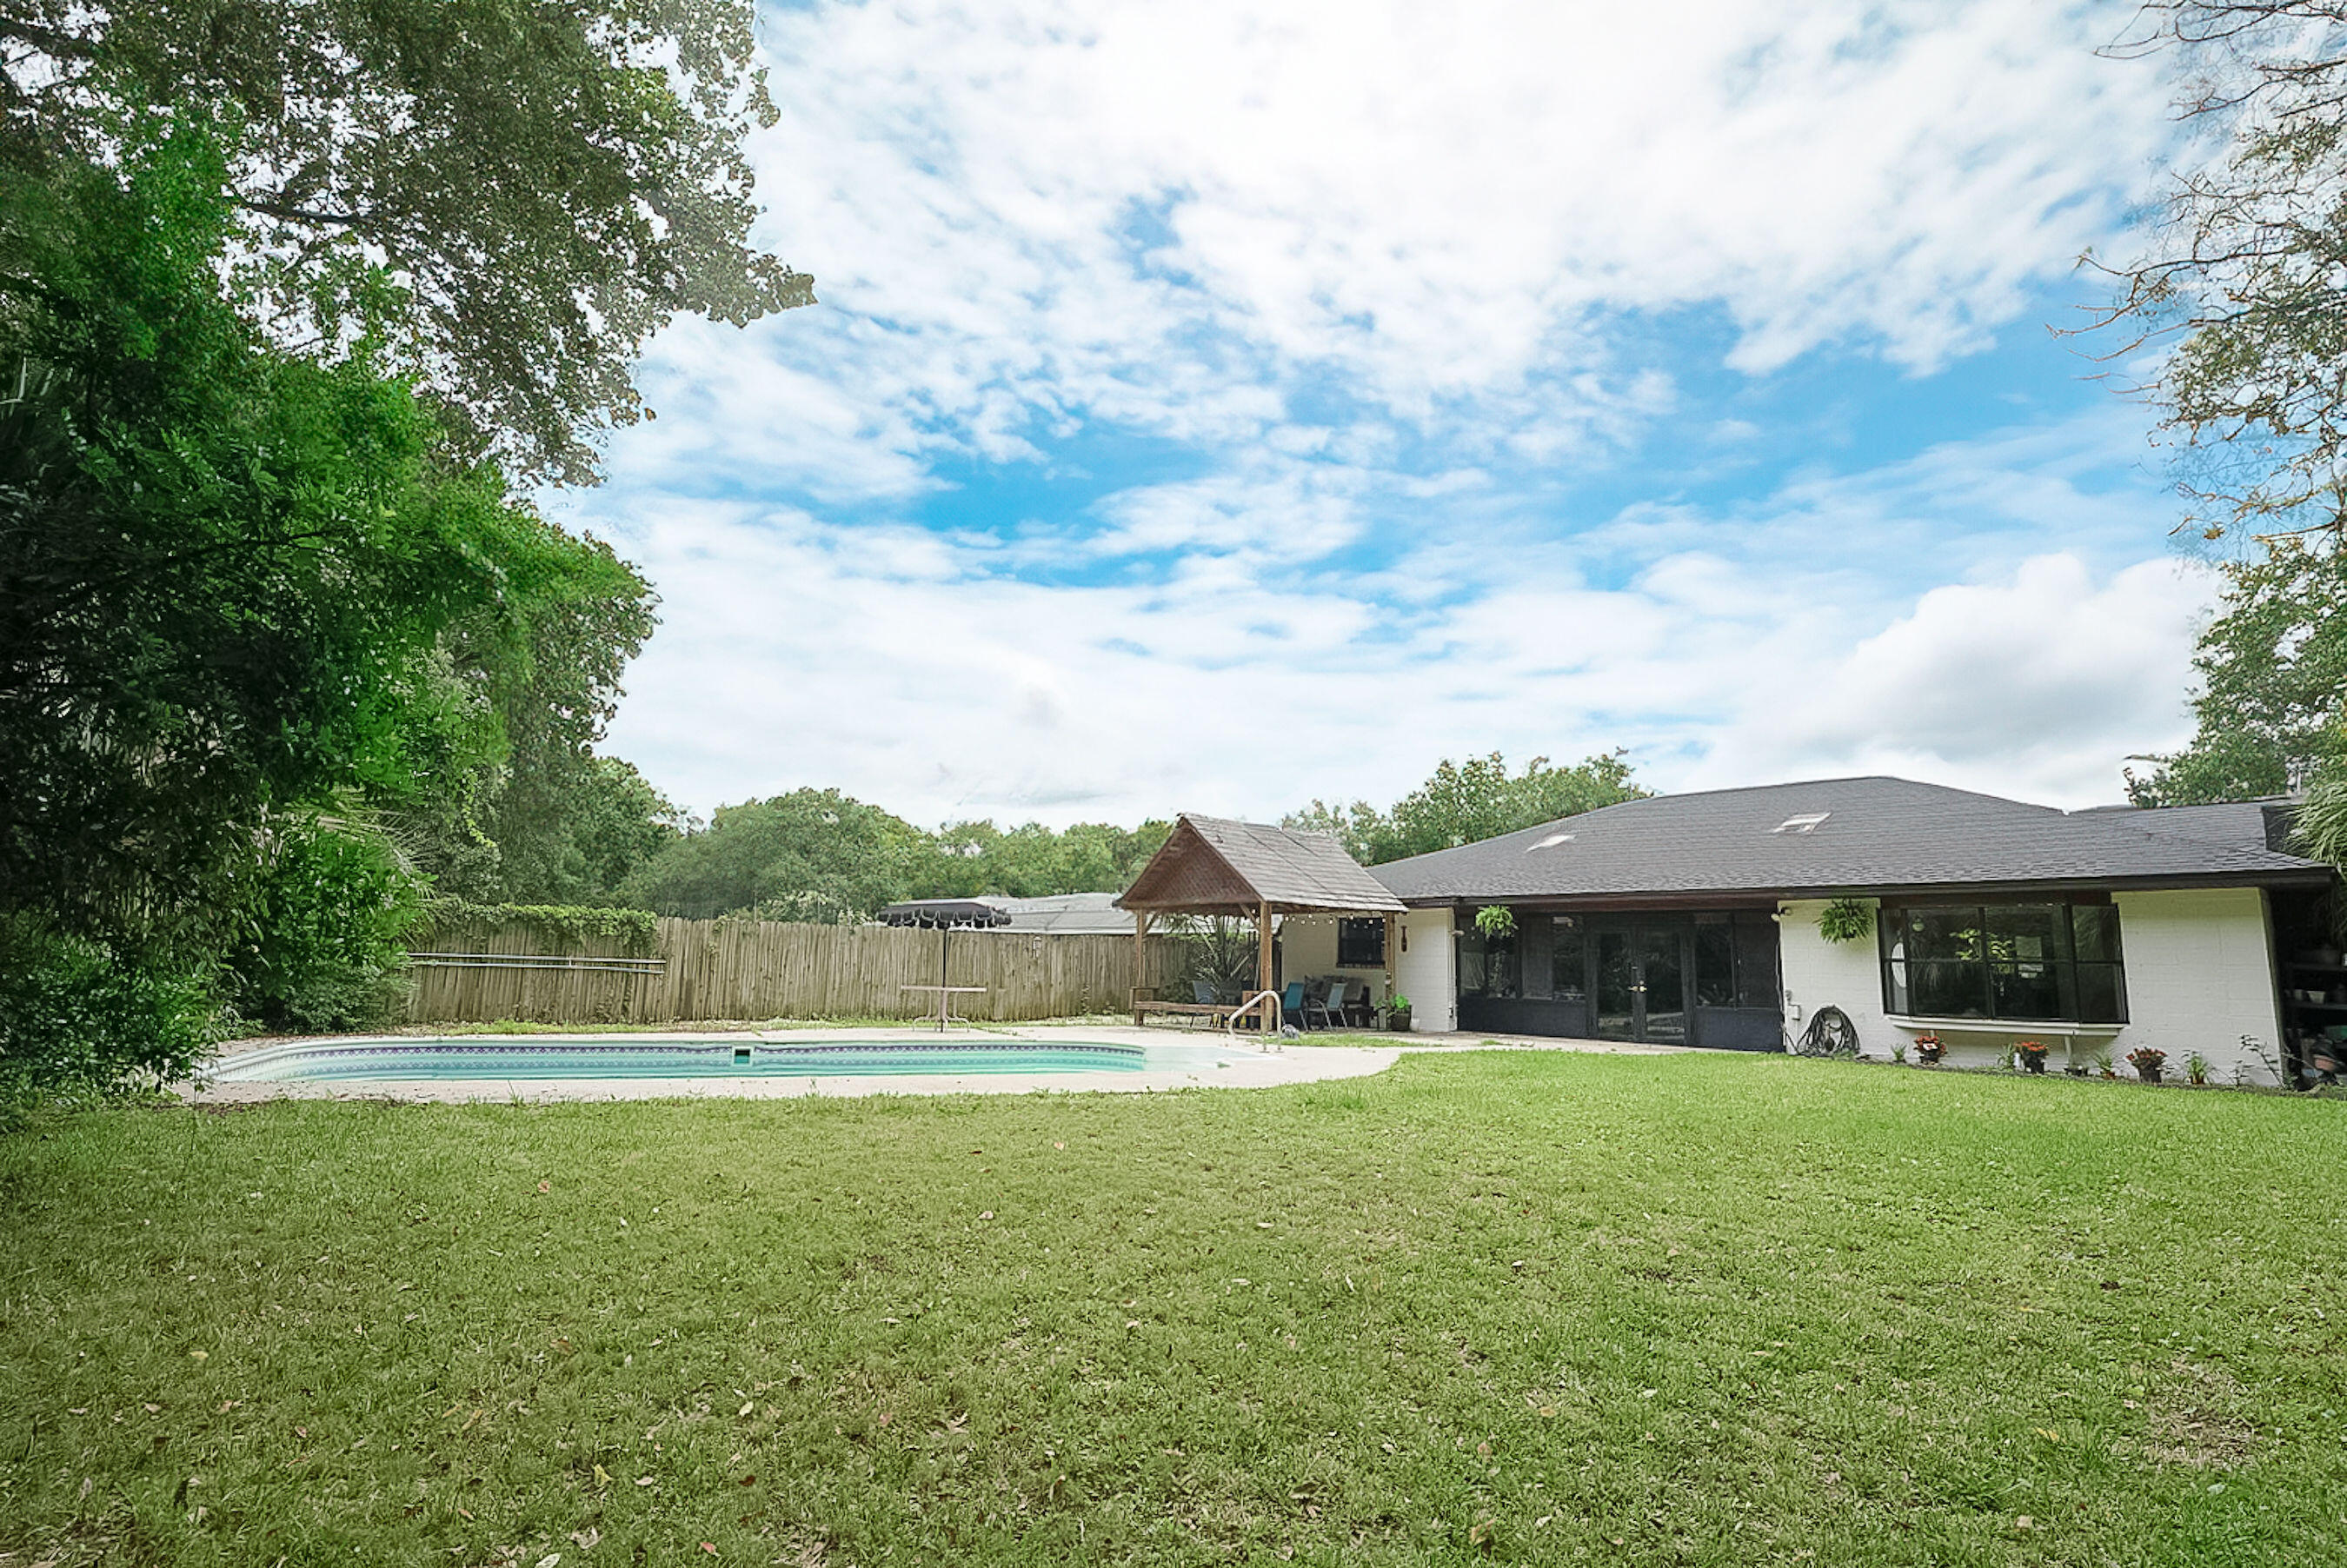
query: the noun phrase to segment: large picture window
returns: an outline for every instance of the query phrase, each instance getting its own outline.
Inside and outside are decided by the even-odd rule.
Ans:
[[[1381,917],[1342,917],[1338,922],[1337,967],[1343,968],[1380,968],[1386,961],[1386,922]]]
[[[1885,1006],[1893,1015],[2027,1021],[2126,1022],[2126,999],[2116,909],[2106,903],[2061,903],[1884,906],[1880,923]]]

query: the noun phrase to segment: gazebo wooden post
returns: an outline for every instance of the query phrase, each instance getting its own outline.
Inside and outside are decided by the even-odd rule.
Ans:
[[[1267,900],[1259,905],[1257,912],[1258,934],[1258,992],[1274,990],[1272,916],[1271,906]],[[1265,1031],[1270,1032],[1272,1014],[1267,1003],[1260,1009],[1258,1015],[1262,1020]]]
[[[1141,1025],[1142,1018],[1137,1005],[1143,999],[1141,993],[1143,988],[1146,940],[1151,920],[1148,910],[1135,910],[1134,915],[1133,968],[1128,1000],[1135,1005],[1135,1027]]]

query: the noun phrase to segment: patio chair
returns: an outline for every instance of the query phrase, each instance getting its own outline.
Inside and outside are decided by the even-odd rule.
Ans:
[[[1306,984],[1300,980],[1288,982],[1281,997],[1281,1007],[1284,1019],[1293,1019],[1299,1028],[1308,1027],[1306,1018],[1307,1005]]]
[[[1323,1028],[1341,1028],[1343,1021],[1342,1010],[1344,982],[1340,979],[1330,979],[1319,983],[1316,991],[1308,989],[1304,999],[1303,1015],[1307,1024],[1314,1014],[1317,1013]]]
[[[1356,1020],[1357,1009],[1363,1016],[1361,1021],[1366,1022],[1366,1006],[1367,982],[1359,982],[1361,999],[1358,1002],[1352,1000],[1355,982],[1341,977],[1331,979],[1327,1006],[1337,1027],[1350,1027]]]

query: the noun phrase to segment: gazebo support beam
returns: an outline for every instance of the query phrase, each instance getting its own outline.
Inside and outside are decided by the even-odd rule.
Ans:
[[[1133,968],[1129,1001],[1136,1004],[1143,999],[1146,941],[1152,917],[1147,910],[1134,911],[1134,937],[1133,951]]]
[[[1274,963],[1272,912],[1270,904],[1266,901],[1260,904],[1257,910],[1258,939],[1258,970],[1256,990],[1260,992],[1274,990]],[[1260,1010],[1264,1030],[1268,1032],[1271,1027],[1271,1012],[1267,1006]]]

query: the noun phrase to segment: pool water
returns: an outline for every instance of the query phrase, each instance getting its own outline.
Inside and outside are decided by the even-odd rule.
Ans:
[[[270,1048],[225,1060],[209,1076],[217,1082],[274,1081],[605,1079],[1122,1073],[1211,1070],[1248,1053],[1194,1046],[1135,1046],[1092,1042],[975,1041],[965,1040],[865,1040],[831,1041],[492,1040],[471,1037],[322,1041]]]

